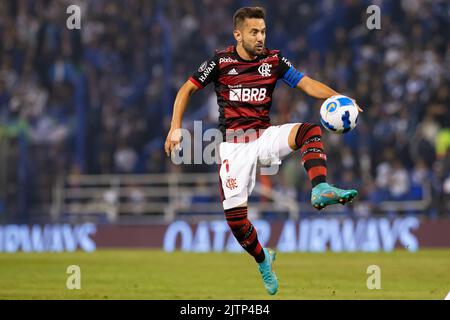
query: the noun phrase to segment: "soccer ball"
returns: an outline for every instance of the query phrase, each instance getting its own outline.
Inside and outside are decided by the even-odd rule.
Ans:
[[[321,106],[320,113],[320,121],[323,127],[324,127],[329,131],[334,133],[343,134],[348,132],[355,128],[357,123],[358,117],[358,109],[353,100],[345,96],[341,95],[336,95],[325,100]]]

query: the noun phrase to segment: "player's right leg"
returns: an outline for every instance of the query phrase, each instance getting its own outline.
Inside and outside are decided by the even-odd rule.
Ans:
[[[309,123],[302,123],[296,125],[290,129],[288,140],[289,147],[293,150],[300,150],[302,163],[307,173],[312,185],[311,203],[314,208],[320,210],[329,205],[340,203],[343,204],[350,202],[357,196],[358,192],[352,189],[346,190],[337,188],[327,183],[327,175],[326,162],[327,158],[324,152],[321,129],[318,125]]]

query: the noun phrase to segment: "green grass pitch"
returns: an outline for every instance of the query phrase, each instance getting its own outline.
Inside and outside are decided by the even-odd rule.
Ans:
[[[68,253],[0,253],[0,299],[244,299],[434,299],[443,300],[450,290],[450,249],[443,250],[423,250],[413,253],[402,250],[386,253],[278,253],[275,268],[280,284],[279,293],[273,297],[266,294],[255,263],[252,258],[245,253],[167,253],[155,250],[101,250],[91,253],[80,252]],[[70,275],[66,273],[68,265],[78,265],[81,270],[81,290],[69,290],[66,286],[67,279]],[[366,272],[369,265],[378,265],[381,270],[381,289],[368,290],[366,283],[369,276]]]

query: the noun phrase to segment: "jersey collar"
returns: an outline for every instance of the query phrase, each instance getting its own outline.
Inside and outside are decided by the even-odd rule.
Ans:
[[[255,62],[261,59],[262,55],[258,55],[255,59],[251,60],[246,60],[241,57],[238,53],[235,44],[233,47],[233,52],[238,61],[245,62]]]

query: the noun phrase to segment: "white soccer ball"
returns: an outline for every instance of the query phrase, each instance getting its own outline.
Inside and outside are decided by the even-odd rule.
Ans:
[[[358,109],[353,100],[346,96],[340,95],[336,95],[325,100],[321,106],[320,113],[320,121],[323,127],[325,127],[328,131],[339,134],[343,134],[348,132],[355,128],[357,123],[358,117]]]

